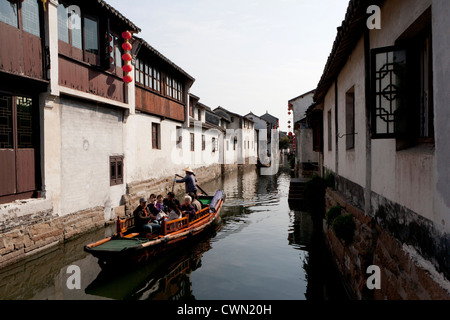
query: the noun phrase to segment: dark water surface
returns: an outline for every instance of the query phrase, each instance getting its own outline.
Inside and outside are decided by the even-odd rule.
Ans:
[[[201,239],[197,243],[182,247],[142,267],[111,273],[102,272],[96,259],[82,251],[84,245],[111,235],[114,231],[114,226],[94,232],[0,271],[0,299],[38,299],[65,300],[80,299],[84,300],[101,299],[202,300],[303,300],[342,299],[345,295],[327,258],[320,233],[314,232],[313,223],[309,214],[290,208],[288,201],[289,184],[291,178],[289,169],[281,167],[279,175],[273,176],[260,176],[257,170],[239,170],[211,183],[200,186],[211,193],[220,187],[227,196],[222,213],[222,220],[217,229]],[[69,290],[66,284],[70,276],[67,272],[70,265],[79,266],[81,273],[81,289]]]

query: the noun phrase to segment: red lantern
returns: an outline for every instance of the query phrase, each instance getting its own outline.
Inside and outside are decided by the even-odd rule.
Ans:
[[[291,137],[293,137],[293,133],[291,132],[289,132],[288,136]]]
[[[122,38],[126,40],[130,40],[132,38],[132,34],[128,31],[126,31],[122,33]]]
[[[128,62],[132,60],[132,56],[128,53],[127,53],[123,55],[122,58],[123,60]]]
[[[291,115],[291,112],[288,112],[288,115]]]
[[[133,69],[132,65],[128,64],[127,64],[122,67],[122,68],[125,73],[128,73],[132,71]]]
[[[133,80],[133,78],[131,76],[127,75],[123,77],[123,81],[128,84],[129,82],[130,84]]]
[[[123,50],[126,51],[130,51],[132,49],[132,45],[128,42],[124,42],[122,45]]]

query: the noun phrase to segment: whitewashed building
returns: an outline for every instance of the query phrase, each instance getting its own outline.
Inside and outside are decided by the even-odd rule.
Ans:
[[[310,111],[311,119],[323,119],[315,125],[323,159],[323,174],[331,173],[335,176],[336,190],[327,190],[327,206],[338,204],[354,215],[357,226],[354,242],[343,256],[335,257],[342,272],[353,277],[361,275],[361,283],[353,283],[353,290],[360,298],[364,294],[357,288],[365,279],[365,266],[372,264],[381,268],[381,289],[367,294],[379,299],[437,299],[450,297],[450,214],[449,119],[450,43],[448,14],[450,10],[450,2],[442,0],[391,0],[370,2],[352,0],[335,42],[314,98],[316,104]],[[339,245],[330,237],[330,243],[335,250]],[[369,250],[361,250],[365,244]],[[359,264],[362,256],[365,264]]]
[[[314,103],[313,97],[314,99],[315,90],[313,90],[288,101],[289,105],[292,109],[293,115],[295,139],[296,146],[295,151],[296,158],[295,171],[297,176],[308,175],[317,170],[318,170],[319,160],[319,153],[315,151],[313,147],[313,131],[308,122],[306,112]]]

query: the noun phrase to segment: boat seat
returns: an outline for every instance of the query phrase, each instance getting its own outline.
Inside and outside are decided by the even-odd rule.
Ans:
[[[125,235],[124,238],[133,238],[139,236],[140,233],[132,233]]]

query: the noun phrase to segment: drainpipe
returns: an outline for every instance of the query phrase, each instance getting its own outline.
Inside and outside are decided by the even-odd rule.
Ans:
[[[369,29],[365,29],[364,34],[364,44],[365,66],[365,89],[366,119],[366,125],[365,123],[366,131],[366,175],[365,200],[365,211],[366,215],[371,215],[371,193],[372,171],[372,159],[371,154],[372,150],[371,139],[371,124],[370,120],[371,102],[370,96],[371,96],[370,70],[371,68],[370,45],[370,33]]]
[[[339,136],[338,115],[338,76],[336,76],[335,85],[335,171],[337,177],[339,174]]]

